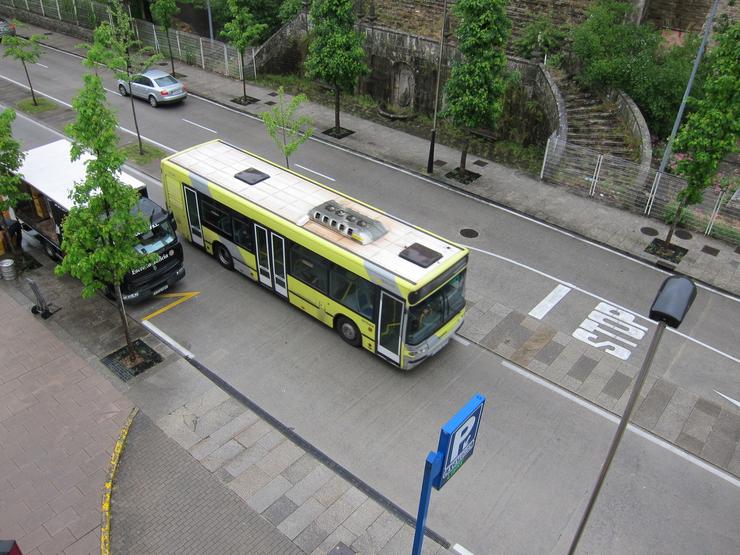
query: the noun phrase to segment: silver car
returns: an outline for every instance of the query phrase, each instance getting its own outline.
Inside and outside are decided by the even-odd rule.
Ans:
[[[147,100],[152,107],[156,107],[161,103],[171,103],[184,100],[187,96],[187,91],[185,85],[164,71],[154,69],[132,76],[129,91],[128,84],[125,80],[118,79],[118,90],[122,96],[132,95]]]

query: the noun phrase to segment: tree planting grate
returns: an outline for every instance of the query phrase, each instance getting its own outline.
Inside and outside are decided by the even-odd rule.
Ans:
[[[480,177],[481,174],[467,170],[462,170],[458,167],[444,175],[446,178],[454,180],[466,185],[470,184]]]
[[[476,160],[478,161],[473,162],[473,166],[474,165],[481,167],[485,167],[489,164],[488,163],[481,160]]]
[[[682,229],[678,229],[675,231],[675,235],[679,238],[683,240],[688,240],[692,239],[692,235],[689,231]]]
[[[322,132],[322,133],[336,139],[342,139],[354,133],[354,131],[345,128],[341,128],[337,131],[335,127],[332,127]]]
[[[704,245],[701,250],[703,252],[712,256],[716,256],[720,253],[719,249],[706,245]]]
[[[666,243],[665,241],[656,238],[646,247],[645,251],[658,257],[669,261],[674,264],[678,264],[686,253],[688,252],[688,249],[672,244]]]
[[[642,234],[652,237],[654,237],[658,235],[658,231],[656,229],[649,227],[642,227],[640,230]]]
[[[122,381],[126,382],[162,361],[162,356],[140,339],[134,340],[134,349],[141,359],[139,363],[131,367],[125,363],[125,359],[128,358],[128,350],[125,346],[111,354],[101,359],[101,362],[116,374]]]
[[[276,104],[276,102],[271,100],[269,101],[264,102],[265,105],[272,106]]]
[[[479,233],[475,230],[473,229],[465,228],[460,231],[461,235],[466,238],[473,238],[478,237]]]
[[[447,162],[439,159],[438,159],[434,161],[434,166],[439,167],[443,166],[447,164]]]
[[[259,102],[259,99],[249,96],[242,96],[231,99],[231,102],[244,106]]]

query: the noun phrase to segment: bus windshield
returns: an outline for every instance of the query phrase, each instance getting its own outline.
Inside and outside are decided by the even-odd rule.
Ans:
[[[409,310],[406,341],[409,345],[415,345],[425,340],[446,323],[465,306],[464,290],[465,270],[451,280],[439,290]]]
[[[150,254],[158,251],[176,241],[176,237],[174,229],[169,221],[164,221],[139,236],[140,242],[135,249],[142,254]]]

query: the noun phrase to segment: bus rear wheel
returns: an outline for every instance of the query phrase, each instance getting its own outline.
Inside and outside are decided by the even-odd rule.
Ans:
[[[216,257],[220,264],[225,268],[229,270],[233,270],[233,260],[231,255],[226,247],[219,243],[214,247]]]
[[[359,347],[361,344],[361,335],[359,330],[355,324],[349,319],[343,316],[339,316],[336,321],[336,330],[345,342],[355,347]]]

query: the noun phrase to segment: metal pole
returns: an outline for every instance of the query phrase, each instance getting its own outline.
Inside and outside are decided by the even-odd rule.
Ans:
[[[594,195],[600,171],[601,165],[602,165],[603,155],[599,155],[597,161],[596,167],[593,175],[591,181],[592,181],[590,190],[589,195],[592,196]]]
[[[709,236],[711,233],[715,222],[721,208],[721,204],[726,190],[721,190],[716,201],[711,215],[707,226],[705,230],[705,236]]]
[[[180,42],[180,37],[179,30],[175,29],[176,36],[176,40],[179,58],[180,60],[184,60],[183,59]]]
[[[552,137],[552,135],[548,138],[542,164],[540,175],[540,180],[543,180],[547,159],[549,149]]]
[[[256,65],[255,50],[253,46],[252,48],[252,61],[253,65],[254,79],[256,83],[257,78]]]
[[[646,215],[650,215],[650,214],[657,190],[662,174],[661,172],[656,172],[647,203],[644,212]]]
[[[214,41],[213,30],[212,18],[210,0],[206,0],[207,11],[209,28],[209,33],[211,44]]]
[[[439,91],[441,76],[441,71],[445,33],[446,29],[447,13],[447,0],[444,0],[443,11],[443,18],[442,29],[439,46],[439,54],[435,92],[434,110],[433,117],[433,124],[431,133],[429,155],[428,157],[427,172],[430,175],[433,171],[434,151],[436,139],[436,129]]]
[[[672,151],[672,145],[680,125],[688,98],[701,60],[712,29],[714,17],[718,8],[719,0],[714,0],[711,11],[706,24],[701,44],[695,58],[691,74],[684,93],[680,107],[664,152],[658,172],[664,172]]]
[[[442,455],[438,452],[430,452],[426,458],[422,485],[413,546],[412,551],[412,555],[421,555],[422,547],[424,536],[424,528],[431,496],[432,484],[433,479],[440,471],[442,463]]]
[[[200,36],[199,39],[200,49],[201,55],[202,67],[205,71],[205,60],[204,55],[202,38]]]
[[[62,19],[60,8],[58,0],[55,0],[56,7],[58,15],[59,20],[61,21]]]
[[[605,460],[589,501],[567,555],[574,554],[579,541],[599,493],[622,437],[626,428],[644,382],[649,370],[659,343],[667,323],[661,320],[658,324],[645,359],[636,379],[635,385],[632,391]]]

